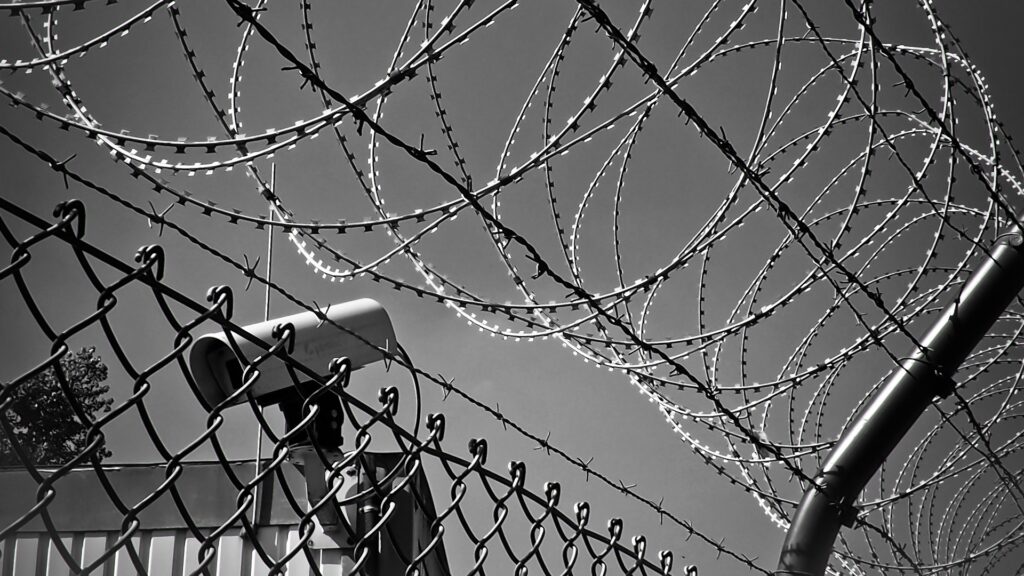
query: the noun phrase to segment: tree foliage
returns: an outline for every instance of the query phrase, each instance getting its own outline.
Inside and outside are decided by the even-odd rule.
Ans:
[[[78,416],[61,385],[56,370],[51,367],[22,383],[12,391],[10,402],[2,414],[4,426],[0,427],[0,465],[24,465],[11,443],[10,434],[34,465],[62,465],[82,452],[89,446],[88,427]],[[109,385],[103,384],[108,374],[107,367],[91,347],[65,354],[59,361],[61,374],[71,393],[91,420],[99,414],[110,411],[113,400],[108,397]],[[95,453],[101,459],[111,455],[102,444]]]

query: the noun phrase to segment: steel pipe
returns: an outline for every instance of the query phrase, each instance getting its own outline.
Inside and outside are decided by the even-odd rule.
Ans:
[[[955,300],[945,308],[941,316],[909,357],[905,358],[854,423],[842,436],[815,477],[816,485],[808,487],[793,518],[780,554],[777,575],[824,575],[839,529],[844,525],[852,526],[856,517],[855,503],[864,487],[881,465],[935,398],[948,395],[953,389],[953,375],[1024,286],[1024,240],[1019,229],[998,239],[985,261],[971,276]]]

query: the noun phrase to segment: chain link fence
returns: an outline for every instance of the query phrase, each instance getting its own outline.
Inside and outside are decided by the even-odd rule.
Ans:
[[[231,530],[242,529],[260,562],[273,574],[282,573],[293,558],[304,556],[313,574],[319,574],[314,538],[324,532],[319,518],[336,517],[335,536],[352,551],[352,573],[374,574],[386,549],[406,574],[451,574],[448,557],[461,555],[469,574],[499,573],[696,574],[694,566],[674,566],[672,552],[648,552],[644,536],[626,537],[622,521],[614,518],[603,527],[591,519],[591,506],[584,501],[567,507],[559,483],[546,483],[540,492],[527,488],[525,464],[512,461],[504,471],[488,463],[488,443],[482,439],[473,440],[462,457],[444,442],[446,420],[443,414],[428,414],[421,431],[404,427],[396,421],[404,394],[394,387],[381,389],[377,406],[367,405],[346,390],[353,366],[345,359],[334,359],[327,375],[291,357],[295,331],[289,323],[278,327],[273,341],[263,342],[232,321],[233,292],[226,286],[211,287],[204,304],[173,289],[164,279],[165,254],[159,246],[143,246],[137,252],[132,266],[88,242],[84,206],[76,200],[58,205],[54,221],[44,221],[0,197],[0,231],[10,251],[10,263],[0,270],[0,282],[15,287],[23,305],[50,343],[50,353],[22,375],[4,384],[0,396],[0,426],[36,488],[33,496],[19,499],[20,515],[0,531],[0,541],[31,521],[43,523],[61,559],[73,573],[95,573],[125,553],[140,575],[148,571],[132,537],[145,528],[139,516],[158,500],[169,498],[197,541],[195,574],[210,573],[216,565],[221,537]],[[243,381],[232,396],[210,406],[206,425],[180,450],[169,449],[152,419],[161,408],[151,402],[154,374],[175,370],[200,403],[206,404],[187,362],[187,354],[199,331],[213,324],[233,346]],[[56,377],[62,396],[88,434],[83,450],[54,470],[34,463],[30,448],[20,444],[9,413],[17,391],[48,370]],[[73,470],[90,466],[104,489],[107,506],[121,516],[121,533],[87,566],[62,540],[62,528],[47,511]],[[69,342],[79,333],[99,327],[116,356],[116,370],[132,379],[132,395],[96,416],[84,409],[59,361],[72,350]],[[138,502],[127,501],[117,490],[101,460],[110,424],[137,412],[149,439],[162,455],[165,480]],[[144,366],[130,358],[109,316],[120,306],[119,295],[138,286],[146,289],[176,338],[160,357]],[[213,530],[200,530],[178,482],[191,454],[206,444],[218,454],[221,474],[233,487],[236,507],[228,519]],[[32,267],[49,266],[55,249],[71,256],[94,287],[95,309],[78,310],[73,321],[55,322],[39,300],[26,274]],[[227,408],[237,401],[249,407],[261,423],[262,433],[273,442],[273,456],[248,477],[238,474],[217,435]],[[264,547],[251,518],[260,484],[275,475],[297,520],[299,536],[291,547]],[[268,361],[284,361],[301,408],[294,425],[278,434],[268,424],[251,391],[261,378],[260,369]],[[351,450],[339,452],[303,438],[318,438],[329,406],[356,430]],[[305,469],[322,467],[326,490],[318,500],[296,493],[285,477],[290,459]],[[403,501],[424,512],[424,532],[411,543],[402,541],[410,517],[400,513]],[[385,437],[402,448],[387,459],[373,452]],[[396,365],[416,375],[407,356],[380,349]],[[252,360],[240,352],[238,341],[261,348],[262,352]],[[422,481],[425,464],[444,473],[430,478],[433,496]],[[17,338],[22,327],[7,325],[5,338]],[[321,313],[323,321],[352,336],[346,329]],[[27,227],[35,232],[18,237],[14,230]]]

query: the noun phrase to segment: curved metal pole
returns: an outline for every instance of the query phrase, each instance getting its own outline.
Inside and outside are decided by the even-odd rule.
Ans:
[[[852,526],[856,513],[854,505],[864,487],[935,397],[948,395],[954,387],[952,376],[1024,286],[1024,240],[1019,229],[998,239],[983,265],[976,269],[954,302],[948,306],[912,355],[904,360],[852,426],[842,437],[815,478],[816,486],[809,487],[803,497],[791,524],[781,551],[777,575],[823,575],[841,525]]]

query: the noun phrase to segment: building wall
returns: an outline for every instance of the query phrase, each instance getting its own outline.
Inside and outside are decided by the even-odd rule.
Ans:
[[[301,510],[307,509],[305,480],[289,465],[283,482],[272,474],[260,485],[256,516],[258,546],[245,534],[236,518],[238,490],[228,477],[229,471],[243,481],[255,477],[255,463],[233,462],[226,467],[218,462],[185,463],[179,477],[162,465],[105,466],[101,472],[113,490],[107,490],[94,469],[74,470],[53,481],[54,494],[41,513],[31,513],[45,490],[23,469],[0,469],[0,576],[71,576],[74,565],[88,566],[100,560],[106,552],[118,548],[89,573],[99,576],[120,576],[147,574],[154,576],[185,576],[199,569],[200,539],[192,532],[169,491],[151,501],[147,500],[159,487],[167,485],[169,475],[192,522],[204,537],[221,530],[216,540],[216,556],[207,566],[210,576],[253,576],[269,574],[270,568],[257,549],[269,554],[271,565],[297,550],[285,565],[287,575],[341,576],[350,573],[352,550],[299,547],[298,515],[288,502],[287,492]],[[418,491],[428,510],[420,510],[412,497],[400,492],[394,496],[399,511],[388,524],[391,536],[403,543],[403,554],[396,554],[385,538],[378,568],[381,574],[405,572],[397,557],[415,557],[429,540],[428,524],[434,513],[425,479],[420,472],[407,486]],[[147,502],[137,513],[139,527],[130,537],[131,545],[115,546],[129,523],[110,492],[128,508]],[[447,560],[442,546],[424,564],[426,574],[446,574]],[[401,457],[397,454],[366,454],[371,465],[395,466]],[[68,562],[61,550],[61,543],[72,561]],[[29,513],[30,519],[11,531]],[[345,482],[358,482],[356,476]]]
[[[185,529],[168,530],[142,530],[131,540],[146,573],[152,576],[182,576],[193,573],[198,567],[198,541]],[[47,533],[23,532],[4,539],[2,575],[7,576],[69,576],[73,573]],[[210,576],[256,576],[269,574],[269,570],[256,553],[250,539],[241,535],[240,530],[232,528],[219,538],[217,557],[209,566]],[[112,548],[120,533],[115,532],[62,532],[62,541],[79,565],[87,565],[98,559],[104,551]],[[273,526],[258,529],[258,535],[263,548],[273,555],[280,557],[297,545],[298,532],[295,527]],[[314,560],[323,576],[343,576],[352,560],[340,550],[318,550],[312,552]],[[119,550],[92,573],[97,576],[134,576],[139,573],[126,547]],[[300,552],[286,564],[286,574],[300,576],[315,574],[307,557]]]

